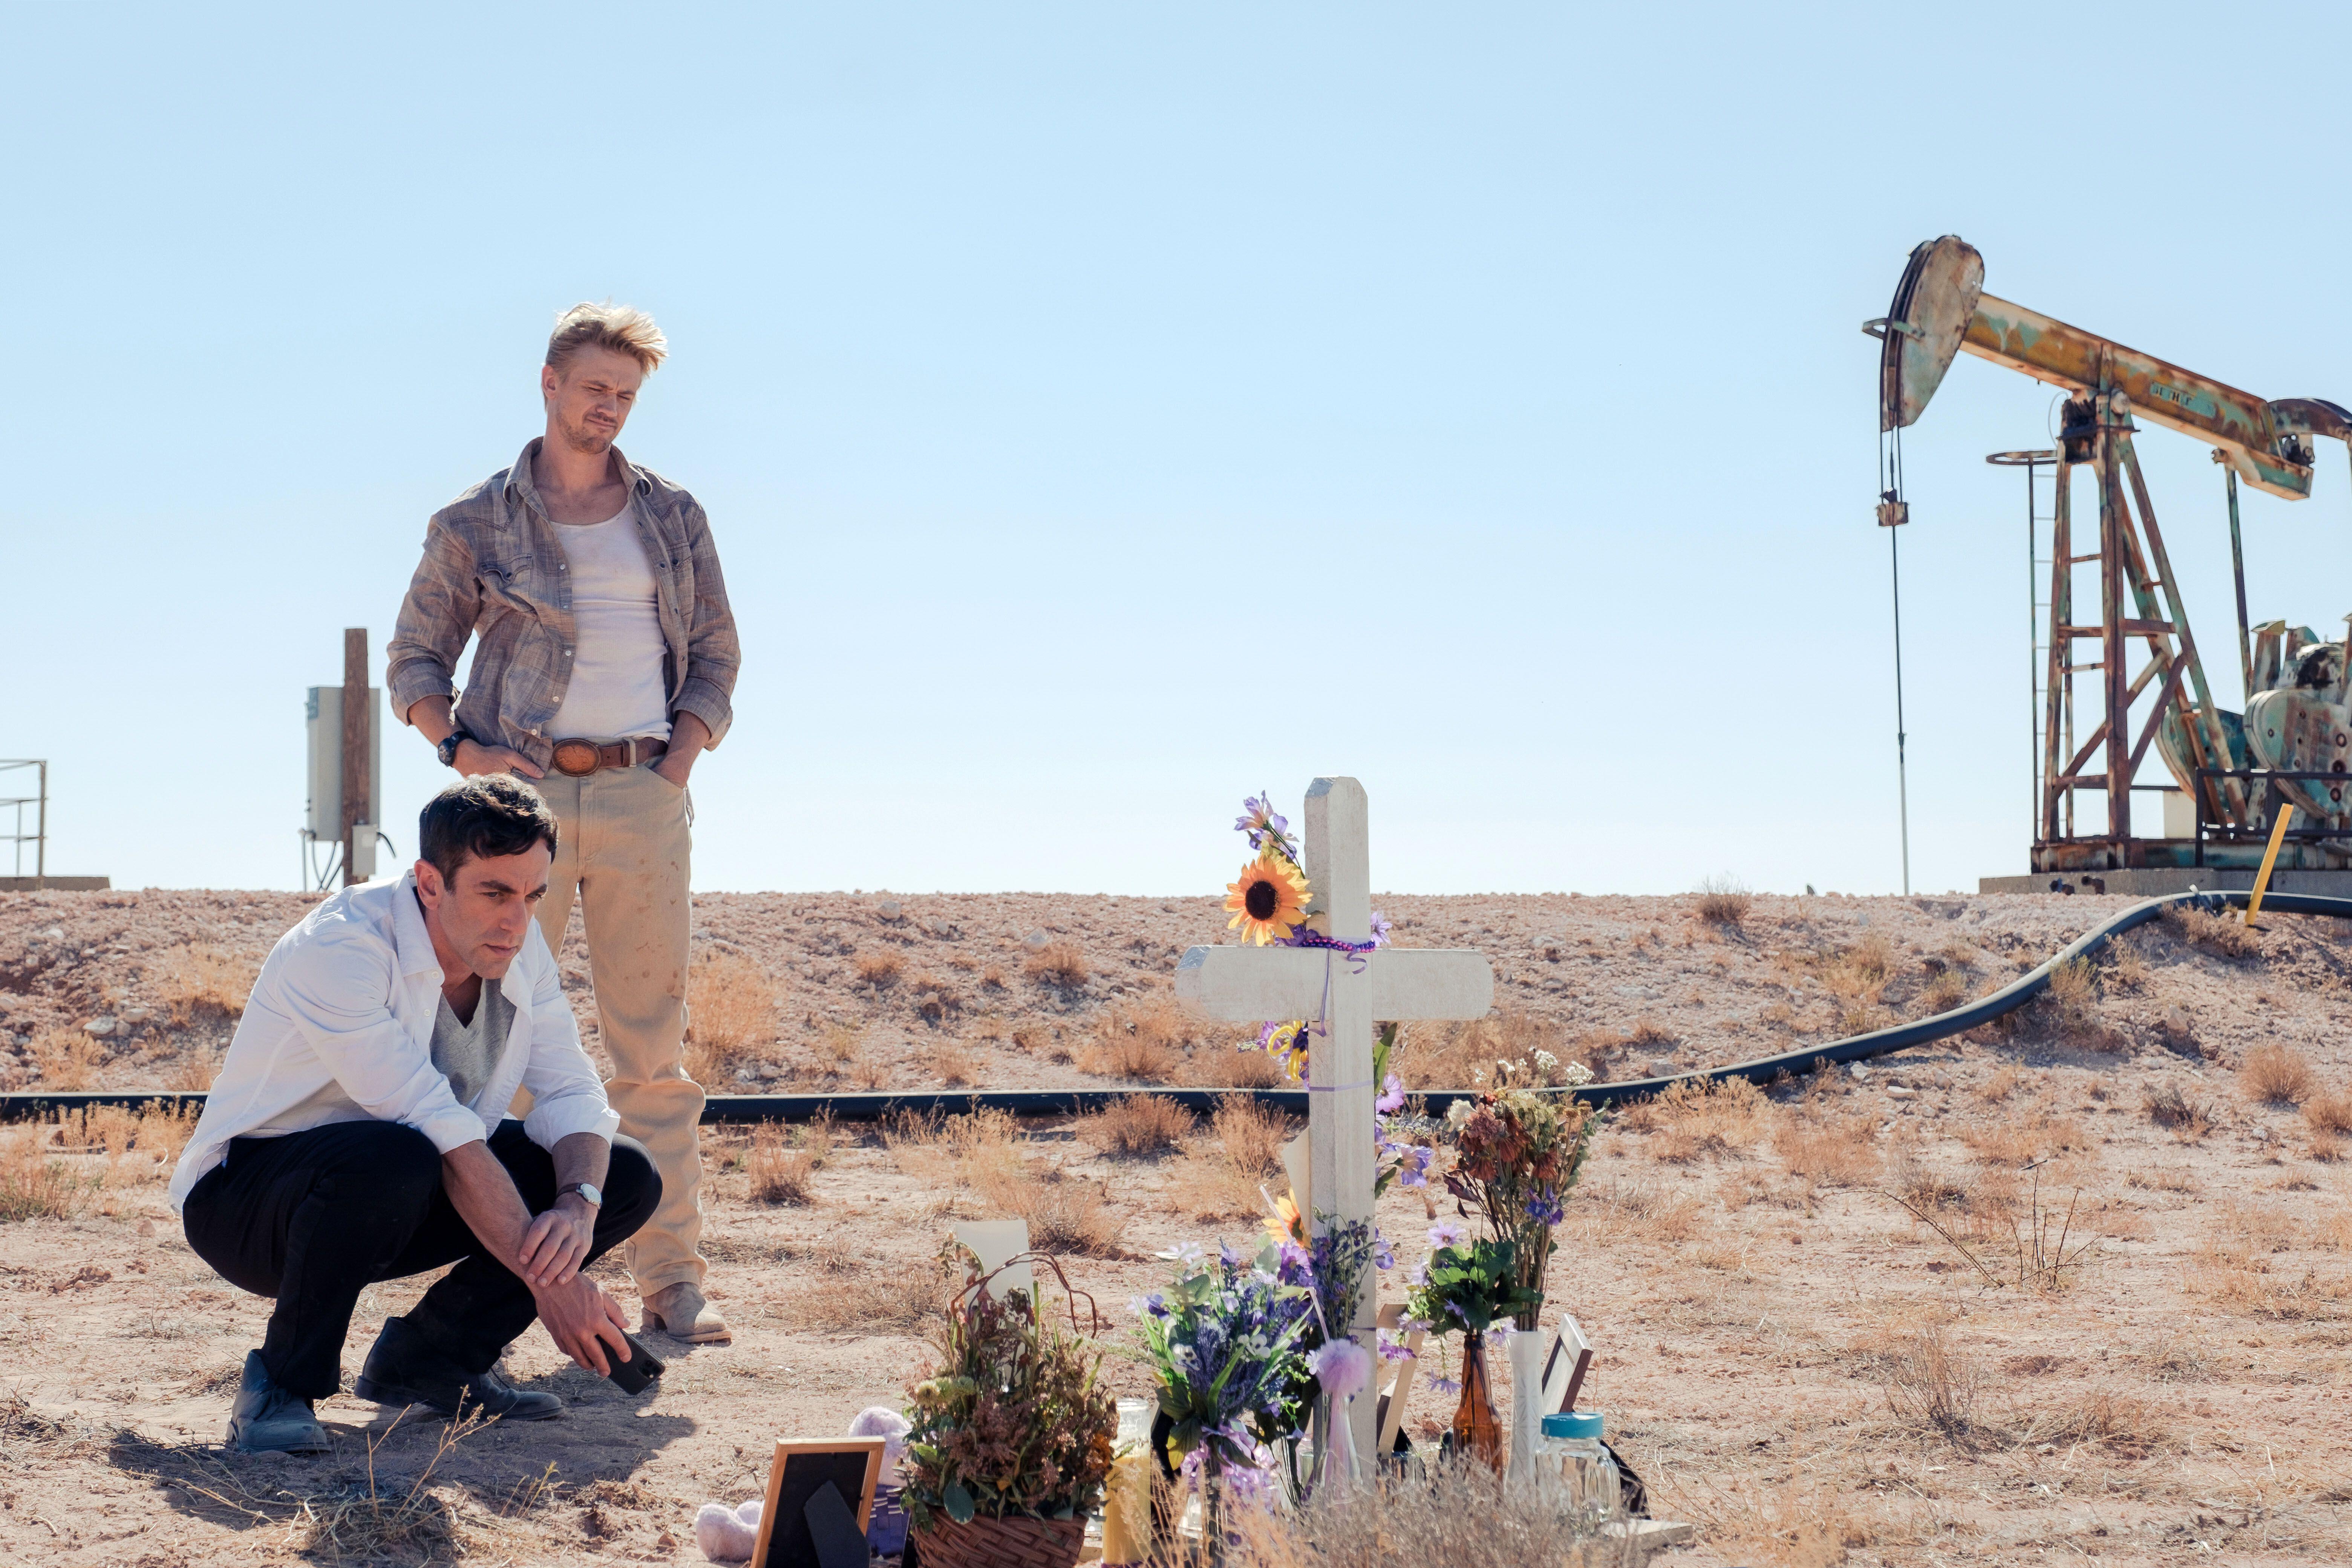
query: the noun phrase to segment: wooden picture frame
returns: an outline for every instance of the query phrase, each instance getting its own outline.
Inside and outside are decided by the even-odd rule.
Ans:
[[[826,1568],[803,1510],[823,1488],[831,1482],[853,1515],[861,1543],[869,1523],[885,1448],[885,1439],[878,1436],[777,1440],[751,1568]]]
[[[1568,1413],[1572,1409],[1593,1358],[1592,1346],[1572,1314],[1563,1313],[1545,1361],[1541,1383],[1542,1402],[1547,1413]]]

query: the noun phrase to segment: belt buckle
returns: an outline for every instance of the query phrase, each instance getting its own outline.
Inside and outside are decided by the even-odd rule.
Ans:
[[[564,740],[555,743],[551,763],[558,772],[567,776],[583,777],[597,772],[602,761],[601,749],[593,743],[583,740]]]

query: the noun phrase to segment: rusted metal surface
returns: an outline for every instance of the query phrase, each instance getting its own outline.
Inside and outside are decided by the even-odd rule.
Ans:
[[[1960,346],[1966,352],[2081,395],[2113,390],[2124,393],[2139,418],[2210,443],[2249,483],[2283,497],[2301,500],[2310,494],[2311,467],[2306,442],[2298,457],[2282,447],[2282,431],[2271,404],[2252,395],[1990,295],[1981,295]]]
[[[1911,426],[1925,408],[1955,358],[1976,311],[1985,271],[1979,253],[1954,236],[1946,236],[1914,248],[1888,314],[1882,323],[1881,392],[1881,432]]]

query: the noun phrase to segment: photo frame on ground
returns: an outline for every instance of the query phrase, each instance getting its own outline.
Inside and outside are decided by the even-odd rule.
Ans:
[[[751,1568],[864,1568],[869,1558],[865,1539],[882,1463],[885,1439],[872,1438],[780,1439],[776,1442]]]

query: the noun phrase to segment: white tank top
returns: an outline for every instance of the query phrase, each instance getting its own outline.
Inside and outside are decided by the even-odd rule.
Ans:
[[[666,648],[660,626],[656,581],[630,502],[602,523],[556,527],[566,559],[577,636],[566,693],[547,732],[551,740],[579,738],[603,742],[639,737],[667,738],[670,731],[663,672]]]

